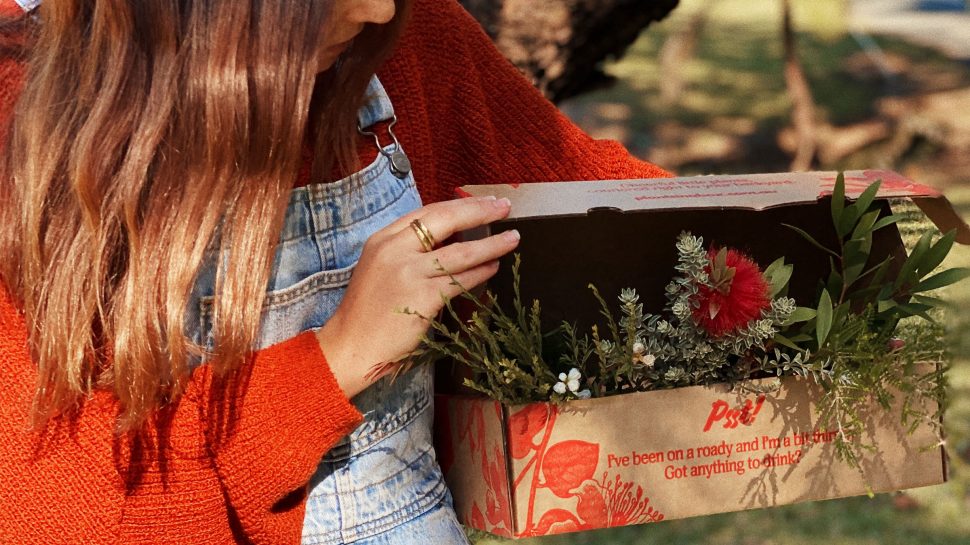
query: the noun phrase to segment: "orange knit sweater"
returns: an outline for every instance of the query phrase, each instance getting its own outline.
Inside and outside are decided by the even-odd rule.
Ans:
[[[221,388],[205,366],[195,370],[189,388],[178,403],[158,414],[142,434],[120,437],[113,432],[118,405],[109,392],[95,392],[73,420],[52,422],[42,433],[30,429],[29,418],[36,373],[28,352],[25,325],[17,305],[0,286],[0,439],[0,543],[162,544],[298,543],[301,533],[306,485],[324,452],[359,423],[362,416],[340,392],[315,336],[308,332],[256,353],[246,368],[245,388]],[[455,187],[464,184],[608,178],[638,178],[667,176],[661,168],[632,159],[618,143],[591,140],[558,112],[498,53],[472,18],[453,0],[416,0],[413,17],[393,56],[379,73],[401,121],[395,130],[412,160],[420,191],[426,203],[453,197]],[[0,59],[0,127],[7,121],[23,78],[23,66]],[[13,10],[12,0],[0,0],[0,14]]]

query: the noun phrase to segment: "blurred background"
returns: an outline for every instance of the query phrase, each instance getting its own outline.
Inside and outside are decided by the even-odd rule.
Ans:
[[[682,175],[874,168],[888,168],[943,190],[966,220],[970,217],[970,5],[964,0],[460,0],[478,18],[499,46],[566,114],[593,136],[622,141],[632,153]],[[823,542],[852,545],[921,544],[970,545],[970,313],[970,286],[965,281],[941,295],[955,304],[946,317],[953,357],[946,428],[952,472],[948,484],[899,493],[821,502],[522,541],[534,545],[622,544],[805,545]],[[970,247],[956,247],[944,266],[970,266]],[[929,224],[916,220],[903,227],[904,237],[913,241]],[[478,533],[473,538],[478,545],[505,543],[493,537]]]

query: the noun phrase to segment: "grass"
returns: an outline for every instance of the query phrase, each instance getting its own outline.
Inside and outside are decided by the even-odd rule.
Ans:
[[[780,0],[683,0],[671,17],[646,31],[621,61],[606,65],[606,71],[618,79],[614,87],[584,95],[565,104],[566,111],[595,136],[618,138],[636,155],[648,158],[661,142],[661,128],[672,125],[692,131],[691,138],[714,135],[735,139],[750,152],[740,157],[727,157],[675,166],[680,173],[763,172],[786,168],[790,158],[775,142],[778,130],[789,124],[790,104],[782,74],[782,49],[780,37]],[[888,82],[882,79],[858,40],[866,38],[847,33],[839,0],[794,0],[794,21],[798,31],[799,52],[816,101],[819,119],[840,127],[872,118],[879,98],[906,94],[914,90],[944,90],[970,85],[970,72],[966,65],[952,60],[937,52],[895,38],[874,37],[884,56],[894,62],[900,73]],[[696,13],[703,12],[705,20],[694,55],[678,66],[685,85],[673,104],[664,104],[659,90],[671,76],[659,61],[664,41]],[[859,168],[872,165],[872,158],[864,155],[828,168]],[[962,182],[970,182],[970,174],[963,174]]]
[[[763,153],[685,166],[682,173],[755,172],[786,170],[788,157],[772,145],[777,130],[787,124],[790,106],[781,75],[779,28],[780,0],[684,0],[668,20],[652,28],[634,45],[623,60],[606,67],[619,80],[613,88],[585,95],[565,107],[586,130],[623,140],[633,153],[646,157],[657,142],[656,128],[672,123],[702,131],[694,136],[716,138],[719,131],[742,136],[747,144],[767,146]],[[625,545],[656,543],[675,545],[814,545],[826,541],[843,545],[967,545],[970,534],[970,314],[958,310],[970,307],[970,281],[948,288],[943,296],[955,305],[946,318],[953,355],[946,425],[953,472],[949,483],[905,492],[918,506],[907,511],[896,508],[893,494],[815,502],[789,506],[519,541],[522,545]],[[897,39],[876,38],[883,51],[910,64],[904,75],[889,87],[861,80],[845,61],[860,52],[859,42],[846,33],[843,2],[836,0],[795,0],[795,22],[800,31],[801,53],[822,118],[836,125],[858,122],[873,116],[876,101],[887,94],[908,92],[915,88],[938,90],[970,85],[970,70],[966,65]],[[657,59],[665,38],[701,8],[708,14],[694,58],[684,66],[685,88],[676,105],[663,105],[657,93],[663,77]],[[963,218],[970,218],[970,172],[955,172],[947,184],[947,195]],[[956,246],[944,267],[970,266],[970,247]],[[862,156],[828,168],[858,168],[871,166],[872,157]],[[902,226],[908,242],[926,226],[924,222]],[[479,535],[476,545],[495,545],[509,542]],[[911,161],[933,160],[929,153],[907,159]]]

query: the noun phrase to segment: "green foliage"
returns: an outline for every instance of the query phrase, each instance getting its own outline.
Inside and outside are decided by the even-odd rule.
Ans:
[[[699,305],[697,298],[702,287],[714,289],[733,278],[734,269],[726,266],[726,251],[720,251],[711,262],[701,238],[684,233],[677,239],[678,262],[675,269],[678,273],[665,288],[667,303],[661,314],[645,314],[634,290],[622,290],[619,298],[621,315],[618,328],[613,319],[611,310],[594,286],[590,286],[602,309],[601,313],[608,322],[609,339],[601,339],[599,331],[594,329],[595,356],[598,361],[598,376],[590,380],[594,384],[602,378],[602,387],[593,390],[602,396],[629,390],[651,390],[691,385],[733,382],[746,378],[753,370],[752,359],[779,331],[795,311],[794,300],[784,297],[773,299],[770,306],[759,319],[753,320],[746,326],[721,337],[713,337],[694,320],[694,313]],[[771,294],[784,291],[793,268],[779,259],[765,271]]]
[[[726,266],[726,252],[720,252],[711,263],[702,239],[683,232],[676,243],[679,257],[675,276],[666,287],[667,303],[661,314],[646,314],[635,290],[623,289],[619,296],[619,318],[594,285],[588,286],[600,305],[603,326],[594,325],[588,334],[581,334],[573,324],[563,323],[553,331],[542,333],[539,301],[527,306],[521,299],[519,267],[521,258],[516,254],[513,270],[514,294],[511,313],[506,313],[489,290],[480,296],[464,291],[463,298],[471,302],[475,309],[468,318],[460,316],[449,301],[445,308],[456,329],[441,320],[429,319],[432,334],[426,337],[416,359],[443,357],[468,366],[475,374],[465,385],[492,398],[512,404],[549,400],[560,401],[588,396],[598,397],[620,393],[745,380],[760,370],[755,364],[766,346],[796,313],[795,301],[785,296],[772,299],[760,318],[716,339],[695,322],[693,314],[698,305],[697,297],[702,287],[713,288],[732,279],[735,269]],[[764,271],[771,293],[783,293],[793,270],[781,258]],[[583,378],[573,389],[566,379],[571,371]],[[806,320],[804,308],[797,319]],[[707,270],[715,271],[713,280]]]
[[[470,316],[460,316],[450,301],[446,301],[445,311],[458,328],[453,328],[443,321],[421,316],[431,324],[431,332],[423,338],[422,345],[412,359],[412,365],[444,357],[474,370],[474,379],[466,379],[465,386],[504,403],[514,404],[533,401],[557,399],[558,394],[550,395],[557,378],[552,367],[543,355],[544,334],[541,330],[539,301],[535,301],[528,307],[522,303],[518,282],[516,282],[511,314],[505,312],[490,291],[480,296],[464,290],[461,298],[471,303],[474,309]],[[519,277],[520,258],[516,256],[513,275]],[[418,314],[406,309],[405,313]]]
[[[799,373],[811,377],[825,389],[820,403],[821,421],[834,423],[839,431],[836,446],[839,457],[855,463],[864,450],[872,447],[864,442],[862,409],[874,401],[888,410],[896,395],[903,396],[903,421],[907,424],[925,423],[940,432],[946,362],[942,328],[932,316],[943,301],[916,294],[949,285],[967,277],[969,270],[953,269],[931,274],[943,261],[953,245],[955,232],[946,233],[934,243],[931,233],[924,233],[901,266],[896,279],[887,281],[891,257],[871,265],[871,249],[875,231],[897,223],[903,218],[894,214],[879,219],[880,209],[872,204],[881,182],[872,183],[851,205],[846,202],[844,176],[840,173],[837,178],[831,202],[831,216],[838,239],[838,249],[827,248],[801,229],[789,226],[814,245],[830,255],[830,271],[826,280],[820,283],[814,319],[805,319],[799,324],[792,321],[782,335],[813,354]],[[805,312],[799,318],[808,318],[810,313]]]

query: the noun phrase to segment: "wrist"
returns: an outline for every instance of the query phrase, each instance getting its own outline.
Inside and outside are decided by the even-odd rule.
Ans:
[[[368,383],[365,376],[366,370],[355,364],[357,359],[353,351],[353,342],[346,341],[354,337],[345,334],[342,320],[338,312],[324,326],[315,331],[315,335],[325,359],[339,386],[348,399],[353,397],[367,387]]]

